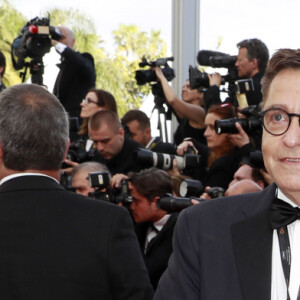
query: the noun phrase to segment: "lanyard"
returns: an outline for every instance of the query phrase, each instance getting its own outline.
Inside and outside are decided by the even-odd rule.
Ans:
[[[287,287],[287,300],[290,300],[289,292],[288,287],[289,289],[290,270],[291,264],[291,252],[289,238],[288,233],[287,226],[285,226],[277,229],[278,239],[279,239],[280,253],[281,260]],[[300,285],[299,288],[297,296],[297,300],[300,300]]]

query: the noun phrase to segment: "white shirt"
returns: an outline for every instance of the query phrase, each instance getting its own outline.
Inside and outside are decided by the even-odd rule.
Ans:
[[[148,252],[147,251],[148,245],[153,238],[156,237],[158,231],[159,232],[167,222],[170,216],[170,214],[166,214],[165,216],[156,222],[153,223],[153,225],[157,231],[157,232],[154,230],[150,227],[148,229],[145,242],[144,249],[144,253]]]
[[[300,283],[300,219],[295,221],[287,226],[288,230],[289,239],[291,250],[291,266],[290,275],[289,292],[291,300],[296,300]],[[271,300],[287,300],[287,288],[286,284],[281,260],[279,242],[276,228],[273,232],[272,262],[271,296]],[[277,197],[282,200],[294,207],[299,207],[294,202],[289,199],[283,194],[278,187]]]
[[[0,185],[1,185],[5,182],[14,178],[20,177],[23,176],[42,176],[47,177],[52,179],[58,183],[59,183],[56,179],[52,177],[42,173],[33,173],[25,172],[23,173],[17,173],[10,175],[9,175],[5,177],[1,179],[3,180],[0,180]]]

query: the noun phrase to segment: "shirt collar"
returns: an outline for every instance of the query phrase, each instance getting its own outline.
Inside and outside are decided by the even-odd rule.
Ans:
[[[159,220],[153,223],[154,226],[159,232],[167,222],[170,216],[172,215],[169,214],[167,214]]]
[[[289,204],[293,207],[300,207],[297,205],[291,200],[281,191],[279,187],[277,189],[277,198],[283,201],[284,201]]]
[[[42,173],[30,173],[25,172],[23,173],[16,173],[9,175],[5,177],[0,180],[0,185],[1,185],[5,182],[12,179],[23,176],[42,176],[47,177],[52,179],[58,183],[59,183],[55,178]]]

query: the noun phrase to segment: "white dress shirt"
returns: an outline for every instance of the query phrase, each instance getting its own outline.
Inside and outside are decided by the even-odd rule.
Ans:
[[[300,219],[295,221],[287,226],[290,245],[291,251],[291,266],[290,273],[289,294],[291,300],[297,300],[297,298],[300,282]],[[272,262],[272,270],[271,293],[271,300],[287,300],[287,286],[285,280],[282,264],[278,237],[276,228],[273,232]],[[277,197],[282,200],[294,207],[299,207],[292,201],[285,196],[278,187]]]

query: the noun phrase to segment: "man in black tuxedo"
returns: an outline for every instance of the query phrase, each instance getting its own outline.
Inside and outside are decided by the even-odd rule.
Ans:
[[[129,173],[130,191],[132,198],[130,209],[135,222],[135,227],[141,250],[144,255],[144,260],[149,273],[151,283],[155,290],[162,274],[165,270],[170,256],[172,252],[172,237],[178,214],[176,213],[169,214],[156,206],[160,198],[172,193],[172,180],[168,173],[162,170],[154,168],[150,168],[137,173]]]
[[[263,110],[261,114],[263,126],[262,149],[265,166],[274,183],[260,192],[210,200],[187,209],[182,212],[178,219],[173,238],[173,251],[167,270],[162,277],[154,300],[171,299],[225,299],[262,300],[289,299],[293,300],[300,299],[300,267],[300,209],[300,129],[299,125],[300,109],[300,50],[281,49],[272,56],[262,82],[263,102]]]
[[[74,50],[75,42],[75,38],[72,30],[64,26],[57,26],[61,32],[61,37],[59,41],[53,40],[51,41],[56,50],[61,56],[61,64],[59,64],[60,71],[55,82],[53,93],[55,94],[71,117],[75,117],[79,118],[81,109],[80,104],[85,97],[89,89],[95,87],[96,75],[94,64],[94,60],[91,54],[87,53],[79,53]]]
[[[65,111],[57,98],[41,86],[28,84],[19,84],[5,90],[0,94],[0,232],[1,239],[0,248],[0,280],[1,298],[7,299],[151,299],[153,293],[128,212],[123,208],[106,202],[98,201],[67,191],[59,185],[60,169],[61,163],[66,156],[69,142],[68,133],[68,119]]]

